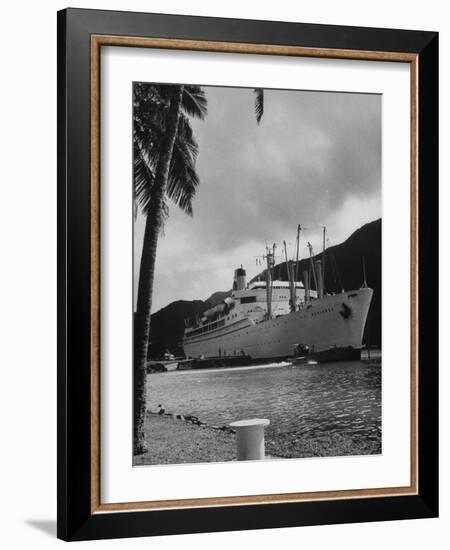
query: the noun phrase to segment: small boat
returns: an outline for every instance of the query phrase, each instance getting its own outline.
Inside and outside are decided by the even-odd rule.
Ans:
[[[147,373],[162,372],[170,372],[176,370],[178,367],[179,360],[166,360],[162,359],[162,360],[155,359],[147,361]]]
[[[169,373],[170,372],[177,370],[178,366],[178,362],[176,361],[177,362],[165,363],[165,367]]]
[[[301,365],[306,365],[311,366],[320,364],[318,362],[313,360],[314,359],[309,359],[306,357],[294,357],[292,360],[292,366],[294,367],[298,367]]]
[[[301,356],[299,357],[293,357],[291,360],[292,366],[307,365],[313,366],[318,364],[318,362],[309,357]]]
[[[296,344],[294,347],[294,356],[292,359],[293,364],[314,364],[332,362],[347,360],[359,360],[360,358],[361,350],[357,348],[349,347],[344,348],[335,346],[319,352],[314,351],[314,346],[310,346],[303,344]]]
[[[305,365],[317,365],[318,363],[313,358],[311,354],[311,349],[309,346],[302,344],[296,344],[293,346],[294,350],[294,356],[289,359],[292,365],[292,366]]]

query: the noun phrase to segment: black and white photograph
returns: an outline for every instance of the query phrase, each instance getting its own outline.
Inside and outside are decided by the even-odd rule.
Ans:
[[[41,3],[27,1],[3,6],[2,119],[2,340],[2,538],[5,549],[53,550],[63,542],[83,542],[82,550],[142,550],[209,550],[294,548],[368,550],[401,546],[411,550],[447,548],[450,535],[450,426],[450,369],[440,367],[449,327],[450,292],[441,292],[450,276],[449,217],[450,135],[444,122],[450,113],[450,34],[445,4],[436,0],[408,5],[380,0],[374,9],[362,2],[254,2],[78,0],[72,8],[60,0]]]
[[[382,185],[381,178],[381,95],[352,93],[133,82],[133,160],[134,226],[134,466],[148,465],[366,455],[382,453],[381,330]]]

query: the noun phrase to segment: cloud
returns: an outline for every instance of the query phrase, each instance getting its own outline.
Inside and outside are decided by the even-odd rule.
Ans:
[[[192,122],[200,151],[197,167],[201,183],[194,205],[194,218],[189,218],[173,207],[158,249],[156,272],[154,311],[175,299],[206,299],[213,291],[229,289],[234,267],[241,264],[254,266],[256,255],[262,253],[266,239],[269,243],[293,240],[298,222],[307,227],[328,226],[330,238],[335,242],[345,239],[356,227],[381,216],[381,95],[266,90],[264,115],[261,124],[257,125],[254,114],[254,95],[252,89],[207,87],[208,113],[206,120]],[[138,249],[143,222],[139,219],[136,229],[136,249]]]

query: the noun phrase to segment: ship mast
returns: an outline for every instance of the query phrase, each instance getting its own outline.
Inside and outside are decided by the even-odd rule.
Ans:
[[[326,238],[326,226],[322,226],[323,234],[323,242],[322,261],[322,278],[323,290],[325,293],[325,258]]]
[[[309,274],[307,270],[304,270],[303,275],[304,286],[305,292],[305,303],[309,303],[310,301],[310,291]]]
[[[317,279],[316,274],[315,267],[313,259],[313,250],[312,246],[310,242],[308,242],[307,245],[310,255],[310,265],[316,290],[318,289]]]
[[[295,282],[299,281],[298,280],[299,257],[299,248],[300,238],[301,226],[299,223],[297,229],[296,248],[296,261],[295,278]]]
[[[362,286],[363,288],[367,288],[368,285],[367,284],[366,273],[365,258],[366,257],[362,256],[362,261],[363,275],[364,281]]]
[[[293,267],[292,263],[288,261],[286,240],[283,241],[284,248],[286,265],[288,277],[290,293],[290,308],[291,312],[294,312],[296,307],[296,295],[294,279]]]
[[[267,315],[270,319],[272,316],[272,307],[271,309],[272,301],[272,273],[271,271],[274,264],[275,249],[276,245],[274,243],[272,251],[269,247],[266,247],[266,259],[267,263],[266,276],[266,289],[267,311]]]
[[[321,260],[317,260],[316,264],[317,266],[317,284],[318,282],[317,290],[318,296],[319,298],[323,298],[324,294],[324,290],[323,277],[322,279],[323,273],[322,268],[322,264]]]
[[[273,288],[273,284],[274,272],[275,263],[276,253],[275,255],[276,247],[276,243],[273,243],[272,251],[271,268],[272,268],[271,273],[270,295],[270,301],[272,307]]]

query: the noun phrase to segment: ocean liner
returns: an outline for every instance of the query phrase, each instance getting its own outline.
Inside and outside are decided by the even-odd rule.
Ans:
[[[363,334],[373,291],[364,281],[360,288],[336,293],[327,293],[324,288],[324,264],[320,261],[314,261],[310,244],[310,270],[304,271],[302,280],[297,280],[298,252],[296,261],[286,261],[288,281],[274,280],[272,276],[275,256],[275,247],[266,249],[265,259],[267,263],[264,280],[254,280],[247,284],[245,268],[241,267],[235,270],[233,288],[229,296],[221,303],[204,312],[194,325],[186,327],[183,342],[184,353],[188,357],[197,359],[220,358],[244,356],[250,359],[281,359],[305,352],[320,360],[327,361],[346,360],[359,358],[362,345]],[[314,284],[315,289],[311,288],[310,282]]]

